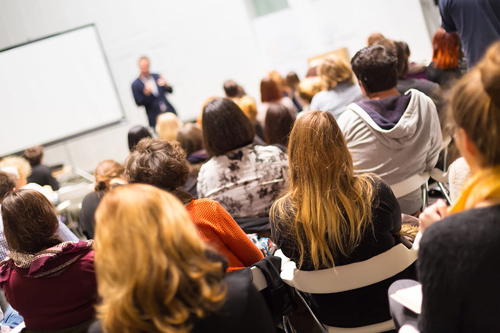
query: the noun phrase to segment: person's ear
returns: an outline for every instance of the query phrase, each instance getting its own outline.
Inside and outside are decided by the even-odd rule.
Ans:
[[[364,86],[361,81],[358,81],[360,88],[364,96],[368,97],[368,94]]]

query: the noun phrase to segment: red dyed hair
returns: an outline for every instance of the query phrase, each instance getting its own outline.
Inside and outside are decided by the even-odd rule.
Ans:
[[[261,94],[261,102],[265,103],[266,102],[277,102],[283,97],[282,93],[275,82],[270,78],[265,78],[261,80],[260,90]]]
[[[433,38],[433,56],[432,60],[435,64],[435,67],[443,69],[449,69],[458,67],[458,63],[460,55],[460,42],[459,37],[457,33],[447,33],[443,28],[439,28],[435,34]]]

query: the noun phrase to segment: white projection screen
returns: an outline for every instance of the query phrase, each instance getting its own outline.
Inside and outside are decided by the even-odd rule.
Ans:
[[[49,145],[123,122],[125,117],[107,61],[94,24],[79,28],[0,51],[0,156],[18,152],[38,144]]]

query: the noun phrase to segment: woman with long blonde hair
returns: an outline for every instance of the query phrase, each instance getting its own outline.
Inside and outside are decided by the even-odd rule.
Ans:
[[[367,260],[390,249],[400,242],[398,234],[401,227],[401,215],[399,205],[391,189],[376,176],[368,175],[354,176],[352,159],[347,148],[344,138],[333,116],[329,112],[312,111],[305,114],[296,121],[291,133],[288,148],[290,175],[289,188],[284,195],[273,204],[270,215],[272,239],[282,250],[284,254],[296,262],[298,268],[302,270],[320,270]],[[313,309],[321,321],[329,326],[346,327],[357,324],[365,326],[390,319],[387,297],[387,289],[393,279],[366,288],[362,293],[358,290],[333,295],[313,295]],[[398,275],[409,276],[414,272],[412,267]]]
[[[225,263],[222,257],[208,248],[198,236],[195,227],[181,202],[171,194],[149,185],[135,184],[112,189],[103,199],[96,213],[96,266],[99,294],[102,300],[97,310],[100,321],[93,326],[92,332],[130,333],[135,332],[250,332],[260,331],[271,332],[273,325],[265,303],[250,282],[237,277],[224,278]]]

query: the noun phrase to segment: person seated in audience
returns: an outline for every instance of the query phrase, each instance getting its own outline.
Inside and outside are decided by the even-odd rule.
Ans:
[[[287,74],[285,81],[288,92],[287,93],[289,97],[291,97],[294,104],[299,112],[303,110],[299,95],[299,88],[300,80],[298,76],[295,72],[292,71]]]
[[[301,100],[301,104],[303,105],[302,113],[304,112],[311,111],[310,105],[312,100],[315,95],[321,91],[321,78],[317,77],[308,77],[301,81],[299,85],[299,95]]]
[[[411,89],[404,95],[400,95],[397,89],[397,58],[381,46],[372,46],[363,49],[356,53],[352,61],[352,68],[358,79],[360,87],[367,99],[349,105],[347,109],[338,119],[338,123],[344,135],[350,152],[354,161],[355,173],[360,174],[372,172],[380,176],[387,184],[392,185],[403,181],[415,175],[422,174],[433,169],[437,162],[442,143],[440,124],[435,105],[429,97],[417,90]],[[413,215],[419,211],[422,205],[422,197],[420,188],[398,199],[402,212],[406,214]]]
[[[268,145],[274,145],[286,152],[286,148],[288,144],[288,139],[289,135],[294,123],[296,116],[290,113],[288,109],[284,106],[280,104],[274,104],[269,107],[265,120],[264,134],[265,140]]]
[[[326,269],[354,263],[369,259],[390,249],[400,243],[399,232],[401,228],[401,213],[398,202],[389,186],[376,176],[368,174],[355,176],[353,169],[353,161],[348,150],[343,136],[333,116],[329,112],[311,111],[298,118],[291,133],[288,147],[290,172],[290,183],[286,192],[272,206],[270,215],[271,227],[271,238],[287,257],[295,261],[298,269],[308,271]],[[390,320],[390,316],[387,297],[387,290],[390,284],[399,277],[413,277],[414,269],[412,265],[406,270],[400,273],[393,278],[361,289],[335,294],[313,294],[311,300],[313,310],[320,321],[327,325],[339,327],[359,327]]]
[[[31,167],[28,161],[24,158],[17,156],[8,156],[0,159],[0,170],[12,174],[16,176],[16,188],[19,189],[28,184],[27,180],[31,173]]]
[[[441,95],[441,90],[438,84],[424,79],[408,78],[407,76],[409,69],[409,64],[410,50],[407,43],[399,41],[400,42],[394,42],[394,46],[396,51],[396,55],[398,60],[398,80],[397,89],[400,94],[404,94],[410,89],[415,89],[420,91],[432,98]]]
[[[47,166],[42,164],[43,155],[44,155],[43,147],[41,145],[29,148],[24,151],[24,157],[29,163],[31,167],[31,174],[27,178],[27,183],[35,183],[43,186],[50,185],[53,191],[57,191],[59,188],[59,184],[57,180],[53,177],[51,169]]]
[[[232,102],[238,103],[239,97],[240,99],[239,92],[239,87],[237,83],[232,80],[228,80],[224,82],[223,87],[226,97],[232,100],[234,101]]]
[[[88,239],[94,239],[95,221],[95,212],[103,196],[114,186],[126,184],[125,173],[124,167],[119,163],[112,160],[106,160],[99,163],[94,172],[95,181],[94,186],[94,191],[86,195],[82,202],[79,218],[79,223],[83,232]],[[173,113],[165,113],[169,115]]]
[[[257,107],[254,99],[246,95],[237,100],[239,101],[235,104],[237,104],[243,112],[249,119],[253,125],[255,129],[256,136],[261,139],[264,140],[263,128],[259,121],[257,121]]]
[[[157,118],[156,125],[155,129],[158,136],[158,138],[169,141],[177,140],[176,139],[179,128],[182,126],[182,122],[178,118],[176,114],[169,112],[160,114]]]
[[[97,300],[97,289],[93,264],[94,254],[91,241],[63,242],[57,233],[59,223],[54,207],[44,195],[36,191],[22,189],[8,193],[3,200],[1,210],[4,232],[9,248],[9,257],[0,263],[0,287],[4,290],[7,301],[24,319],[27,331],[57,332],[64,329],[68,332],[86,332],[94,315],[94,306]]]
[[[190,193],[194,198],[198,198],[197,189],[196,189],[199,170],[202,164],[208,159],[205,152],[204,156],[197,153],[203,150],[203,136],[200,127],[195,123],[185,123],[179,130],[177,136],[177,140],[186,153],[186,159],[188,162],[190,171],[188,179],[183,187],[184,191]]]
[[[126,179],[130,183],[138,183],[152,185],[172,193],[184,204],[198,230],[200,237],[229,261],[228,272],[250,266],[262,259],[263,255],[223,207],[218,202],[208,199],[196,199],[189,194],[181,190],[189,175],[189,168],[185,152],[178,143],[155,139],[142,139],[125,162]]]
[[[0,209],[3,199],[7,194],[16,190],[16,175],[6,172],[0,171]],[[64,241],[77,241],[78,239],[68,228],[64,223],[59,220],[58,222],[59,228],[58,226],[57,232],[58,236]],[[3,227],[1,215],[0,216],[0,261],[4,260],[8,255],[9,250],[9,246],[5,237]]]
[[[461,55],[460,40],[457,33],[447,33],[443,28],[439,28],[435,34],[432,41],[433,51],[432,61],[427,68],[426,76],[427,80],[434,82],[446,88],[460,78],[462,74],[460,67],[459,68]]]
[[[261,105],[257,109],[257,120],[264,125],[266,113],[271,103],[278,103],[282,104],[289,109],[290,114],[297,114],[298,111],[294,104],[292,100],[288,97],[283,96],[283,93],[275,82],[270,78],[265,78],[261,80],[260,88],[261,96]]]
[[[268,333],[275,332],[273,322],[265,301],[246,276],[225,274],[225,260],[198,237],[195,228],[183,206],[173,195],[151,186],[135,184],[112,189],[104,198],[96,213],[96,264],[100,303],[97,307],[97,316],[100,320],[93,324],[89,332],[93,333],[104,332],[184,332],[253,333],[257,332]]]
[[[257,145],[253,143],[254,129],[250,122],[237,105],[230,100],[222,98],[218,98],[208,103],[204,108],[202,122],[204,147],[212,158],[202,166],[199,172],[197,190],[200,198],[209,198],[217,201],[235,218],[267,217],[272,203],[284,188],[286,175],[288,171],[287,155],[277,147]]]
[[[147,127],[141,126],[134,126],[129,130],[128,135],[128,141],[129,151],[132,152],[135,147],[140,140],[144,138],[151,138],[152,136],[151,132],[150,131]]]
[[[497,257],[500,252],[500,147],[494,143],[498,142],[500,130],[500,41],[490,47],[484,57],[472,71],[467,74],[454,86],[450,99],[450,117],[455,127],[455,141],[460,152],[470,167],[471,175],[455,204],[449,208],[442,200],[427,208],[420,216],[420,230],[423,234],[420,244],[417,266],[419,279],[422,285],[422,296],[421,313],[418,317],[407,310],[391,306],[391,310],[398,327],[410,321],[424,333],[443,332],[498,332],[498,316],[500,309],[500,285],[497,280],[500,273],[500,262]],[[394,293],[400,283],[409,281],[398,281],[391,288]]]
[[[336,118],[341,114],[350,103],[355,102],[364,98],[363,94],[359,86],[354,84],[352,71],[349,64],[341,58],[335,55],[331,55],[320,62],[318,69],[318,73],[322,83],[322,91],[316,94],[312,99],[310,107],[311,110],[328,111]]]
[[[301,111],[301,106],[294,95],[293,95],[290,87],[288,87],[286,80],[284,80],[280,73],[276,71],[270,71],[267,75],[267,77],[271,79],[275,83],[283,97],[288,97],[293,103],[295,107],[294,109],[296,112]],[[299,80],[297,76],[296,80]]]

